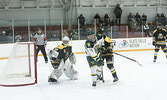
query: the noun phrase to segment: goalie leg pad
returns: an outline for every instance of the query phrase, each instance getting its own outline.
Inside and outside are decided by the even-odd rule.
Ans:
[[[79,79],[78,78],[78,72],[74,70],[74,69],[72,65],[68,60],[67,62],[66,60],[65,64],[64,68],[65,66],[64,70],[64,74],[69,78],[73,80]]]
[[[71,63],[72,64],[76,64],[77,62],[75,54],[72,54],[69,58],[69,59]]]
[[[53,78],[57,79],[61,76],[64,71],[64,64],[63,60],[62,60],[58,67],[52,71],[51,76],[50,74],[49,78]]]

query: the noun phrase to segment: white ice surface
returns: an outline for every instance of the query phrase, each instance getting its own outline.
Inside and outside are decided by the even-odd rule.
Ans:
[[[105,83],[98,83],[94,89],[91,85],[92,83],[90,73],[90,69],[87,62],[84,54],[78,54],[77,57],[78,61],[76,66],[75,64],[75,68],[79,73],[79,79],[74,81],[69,79],[63,74],[58,81],[60,83],[52,85],[47,82],[49,76],[53,68],[52,68],[50,63],[46,64],[45,65],[43,57],[39,57],[38,64],[38,84],[30,86],[16,87],[0,87],[0,100],[167,100],[167,60],[163,52],[161,50],[158,54],[158,58],[156,63],[153,63],[153,57],[154,51],[144,51],[140,52],[120,52],[120,54],[127,56],[136,60],[143,64],[143,67],[138,66],[138,64],[134,62],[119,56],[115,55],[115,62],[114,64],[119,78],[119,82],[115,84],[112,82],[113,78],[111,74],[105,64],[104,69],[104,75]],[[0,60],[0,74],[4,66],[5,66],[6,60]]]

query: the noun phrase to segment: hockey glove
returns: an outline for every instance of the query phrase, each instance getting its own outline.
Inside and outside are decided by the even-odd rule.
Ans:
[[[104,62],[102,58],[100,57],[96,59],[98,66],[104,66]]]
[[[154,47],[156,44],[156,42],[154,41],[152,43]]]
[[[50,58],[54,61],[58,59],[55,57]]]

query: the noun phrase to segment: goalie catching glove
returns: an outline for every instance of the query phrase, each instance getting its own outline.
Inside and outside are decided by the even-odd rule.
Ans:
[[[50,60],[56,60],[57,56],[59,55],[59,53],[53,50],[49,50],[48,57],[49,55]]]
[[[154,41],[152,43],[154,47],[156,44],[156,42]]]

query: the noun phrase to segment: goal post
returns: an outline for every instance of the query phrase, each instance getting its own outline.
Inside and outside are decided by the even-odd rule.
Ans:
[[[9,58],[5,66],[1,75],[0,76],[0,86],[21,86],[32,85],[37,83],[37,70],[36,53],[36,44],[32,42],[17,42],[19,43],[15,43],[12,50],[11,51]]]

